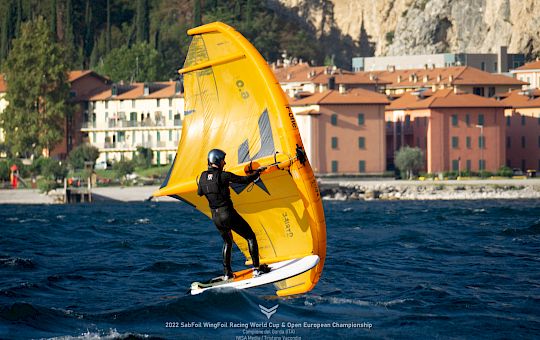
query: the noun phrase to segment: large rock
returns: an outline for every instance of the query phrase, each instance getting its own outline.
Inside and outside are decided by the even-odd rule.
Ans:
[[[454,52],[483,53],[495,53],[500,45],[508,46],[508,53],[527,53],[533,55],[540,55],[540,0],[362,0],[278,0],[282,4],[293,9],[308,22],[312,24],[320,31],[328,32],[333,28],[338,28],[345,34],[350,35],[353,40],[358,41],[362,24],[371,42],[375,43],[375,55],[389,55],[422,54]]]

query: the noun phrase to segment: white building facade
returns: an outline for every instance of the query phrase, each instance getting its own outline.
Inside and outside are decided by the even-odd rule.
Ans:
[[[143,83],[124,85],[113,84],[111,88],[91,97],[88,103],[88,107],[85,111],[82,132],[87,134],[88,142],[98,148],[101,153],[96,163],[105,162],[111,163],[123,159],[131,159],[136,155],[138,147],[150,148],[153,153],[153,163],[159,165],[171,164],[174,159],[181,133],[184,111],[184,100],[180,83],[176,82],[152,83],[151,84]]]

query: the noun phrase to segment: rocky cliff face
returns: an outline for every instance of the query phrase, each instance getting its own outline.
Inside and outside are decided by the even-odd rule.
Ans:
[[[375,56],[388,55],[421,54],[452,52],[485,53],[495,53],[501,45],[508,46],[508,53],[525,53],[530,58],[540,55],[540,0],[278,0],[281,4],[293,10],[306,21],[315,27],[319,34],[326,33],[337,28],[344,34],[348,35],[355,41],[359,42],[362,36],[367,37],[372,47],[371,51]]]

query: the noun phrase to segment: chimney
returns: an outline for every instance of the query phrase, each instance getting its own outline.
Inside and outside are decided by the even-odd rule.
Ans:
[[[454,79],[453,75],[449,75],[448,79],[450,84],[451,83],[455,80]]]
[[[429,68],[428,64],[424,64],[424,69],[426,70],[430,69]]]
[[[424,82],[428,82],[429,80],[429,76],[428,75],[424,75],[423,80]]]
[[[454,86],[453,91],[454,94],[458,94],[458,90],[456,86]]]
[[[287,73],[286,79],[289,80],[291,79],[291,74],[289,73]]]
[[[395,72],[395,65],[387,65],[387,71],[390,72]]]
[[[328,89],[331,90],[335,90],[335,84],[336,86],[335,80],[335,76],[334,78],[333,76],[328,78]]]
[[[118,86],[117,84],[113,84],[111,89],[111,93],[112,97],[114,97],[118,95]]]
[[[345,84],[339,84],[339,92],[340,94],[344,94],[346,92],[346,88]]]
[[[433,84],[431,88],[432,92],[436,92],[437,90],[437,85]]]
[[[397,78],[397,83],[400,83],[402,79],[401,80],[401,75],[398,75]]]
[[[149,95],[149,85],[148,83],[144,83],[143,94],[145,96]]]
[[[437,76],[437,82],[440,83],[442,81],[442,77],[439,73]]]
[[[320,83],[319,86],[319,91],[320,93],[324,92],[325,88],[324,84],[322,83]]]

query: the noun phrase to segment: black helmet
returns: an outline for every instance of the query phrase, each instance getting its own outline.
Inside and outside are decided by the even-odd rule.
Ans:
[[[213,164],[219,166],[221,166],[221,162],[225,160],[226,153],[223,151],[219,149],[213,149],[209,151],[208,156],[208,164],[209,166]]]

